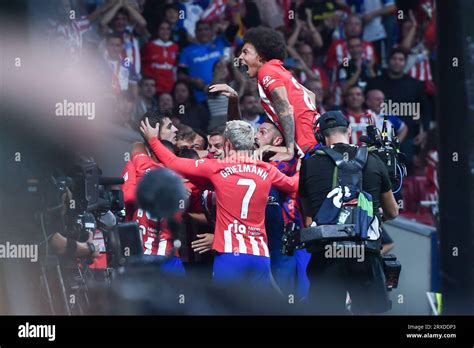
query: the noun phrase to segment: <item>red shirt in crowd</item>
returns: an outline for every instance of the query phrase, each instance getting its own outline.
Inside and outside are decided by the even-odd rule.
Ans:
[[[359,114],[353,113],[346,109],[345,115],[349,121],[352,129],[352,135],[350,141],[351,144],[357,145],[361,145],[360,137],[363,135],[367,135],[366,128],[369,125],[375,125],[375,121],[372,115],[366,110]]]
[[[144,45],[141,52],[142,62],[142,72],[144,76],[155,78],[157,93],[171,92],[176,79],[176,73],[177,57],[179,49],[178,45],[171,41],[165,42],[159,39],[157,39]]]
[[[327,68],[331,70],[335,69],[343,63],[343,58],[351,58],[347,48],[347,41],[344,39],[339,39],[332,42],[328,50],[325,64]],[[362,59],[367,60],[373,61],[377,64],[378,58],[376,52],[372,43],[363,40],[362,43],[363,48]]]

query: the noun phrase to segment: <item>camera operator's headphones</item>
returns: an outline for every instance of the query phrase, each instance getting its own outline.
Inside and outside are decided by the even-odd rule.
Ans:
[[[324,114],[320,116],[316,121],[313,128],[313,132],[318,143],[322,145],[326,145],[325,140],[325,138],[321,131],[319,127],[318,128],[321,119]],[[336,121],[335,117],[328,116],[327,118],[329,119],[333,119]],[[347,126],[351,125],[350,124],[350,123],[346,118]]]
[[[313,132],[318,143],[322,145],[325,145],[325,138],[322,133],[319,129],[318,124],[319,126],[319,121],[321,117],[319,117],[316,121],[313,128]]]

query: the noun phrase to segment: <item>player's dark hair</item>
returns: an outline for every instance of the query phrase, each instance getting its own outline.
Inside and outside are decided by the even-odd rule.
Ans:
[[[177,126],[178,131],[177,132],[177,139],[180,140],[188,140],[193,141],[196,135],[196,134],[192,128],[187,125],[183,124],[181,124]]]
[[[175,154],[179,153],[178,152],[178,148],[173,144],[170,141],[166,140],[161,140],[161,143],[172,152]]]
[[[207,149],[208,145],[208,141],[206,133],[205,133],[199,129],[193,128],[195,129],[193,129],[196,134],[200,136],[204,139],[204,149]]]
[[[273,59],[277,59],[283,61],[287,57],[286,44],[284,37],[281,33],[272,29],[261,26],[249,29],[245,34],[243,40],[245,43],[249,43],[253,45],[260,56],[266,61]]]
[[[280,146],[286,146],[286,143],[284,135],[281,132],[275,124],[276,123],[272,122],[268,117],[261,123],[266,123],[270,124],[275,127],[275,128],[281,136],[283,140]]]
[[[215,136],[218,135],[223,136],[226,127],[225,125],[221,125],[219,126],[214,127],[216,128],[211,129],[209,133],[209,137]]]
[[[199,159],[199,156],[197,152],[193,149],[185,148],[181,148],[183,149],[180,149],[177,155],[179,157],[184,158],[195,159]]]
[[[171,112],[167,111],[148,111],[141,117],[140,122],[145,120],[147,117],[150,124],[154,129],[158,123],[159,124],[161,129],[162,125],[163,127],[164,121],[167,117],[171,120],[172,116]]]

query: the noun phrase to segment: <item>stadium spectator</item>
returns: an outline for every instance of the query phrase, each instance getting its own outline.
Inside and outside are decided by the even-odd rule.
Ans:
[[[354,8],[356,14],[361,16],[364,23],[363,34],[362,39],[373,44],[382,63],[384,65],[389,47],[387,47],[387,40],[388,35],[384,25],[384,20],[388,17],[392,18],[396,10],[395,0],[366,0],[362,1],[356,0],[346,0],[346,4]]]
[[[266,115],[261,111],[263,111],[260,105],[256,96],[252,94],[246,93],[240,97],[240,108],[242,120],[250,124],[256,131],[262,123],[267,119]]]
[[[329,89],[329,81],[326,73],[323,68],[317,66],[314,59],[313,50],[310,45],[304,43],[299,45],[296,50],[290,46],[287,48],[290,55],[297,60],[298,63],[301,68],[301,71],[298,76],[298,80],[302,83],[306,82],[309,79],[317,79],[322,81],[325,90]]]
[[[367,135],[366,127],[369,125],[375,125],[375,117],[371,114],[364,107],[364,96],[362,88],[356,85],[350,87],[347,93],[345,100],[346,108],[344,113],[347,119],[349,120],[352,131],[350,139],[349,139],[351,144],[361,145],[360,138],[363,135]]]
[[[367,92],[365,102],[368,108],[370,113],[374,115],[377,128],[382,131],[383,126],[383,122],[385,114],[382,111],[382,106],[385,100],[385,97],[382,91],[374,89]],[[387,132],[389,139],[391,139],[392,129],[395,134],[400,141],[403,141],[406,137],[408,133],[408,128],[404,122],[399,118],[391,114],[387,114],[388,119],[387,126]]]
[[[178,77],[180,79],[190,83],[193,87],[193,92],[196,100],[199,104],[207,100],[207,88],[213,78],[213,71],[214,63],[222,58],[224,54],[224,49],[230,45],[226,38],[222,35],[213,39],[213,32],[210,24],[199,20],[196,24],[196,35],[197,43],[194,43],[184,48],[180,55]]]
[[[80,16],[71,18],[71,14],[73,10],[70,0],[61,0],[62,6],[58,6],[56,15],[54,19],[49,19],[48,40],[51,49],[58,55],[67,57],[67,61],[71,64],[76,63],[81,59],[83,52],[85,34],[92,28],[92,23],[96,21],[107,11],[113,6],[113,2],[107,2],[104,6],[98,7],[89,15]]]
[[[398,110],[385,110],[389,113],[399,117],[404,117],[404,122],[408,125],[409,131],[407,136],[401,145],[401,151],[406,154],[408,161],[407,169],[411,172],[413,159],[416,151],[414,146],[422,145],[425,141],[431,118],[431,112],[426,93],[422,82],[416,80],[404,73],[406,65],[407,54],[401,49],[392,49],[389,60],[389,67],[382,75],[370,80],[366,88],[367,92],[373,89],[381,90],[385,94],[388,109],[396,105]],[[401,109],[401,106],[410,106],[410,108]],[[400,114],[402,110],[406,114]]]
[[[161,112],[167,113],[171,113],[174,109],[174,103],[172,95],[169,93],[163,93],[159,95],[158,100],[158,110]]]
[[[136,33],[135,29],[143,34],[146,29],[147,22],[136,8],[128,0],[118,0],[103,16],[100,22],[101,30],[102,34],[105,35],[112,33],[122,36],[123,57],[127,63],[133,65],[135,74],[140,76],[141,70],[141,65],[139,43],[135,33]]]
[[[337,80],[343,94],[347,92],[348,88],[352,86],[357,85],[363,89],[366,87],[368,80],[375,77],[376,75],[374,68],[374,61],[364,60],[362,56],[363,51],[362,40],[356,36],[347,40],[347,47],[351,58],[347,61],[345,61],[338,67]]]
[[[435,90],[431,69],[430,55],[431,54],[426,45],[424,40],[421,39],[422,32],[418,25],[414,14],[410,10],[410,17],[401,23],[401,39],[400,43],[397,47],[404,49],[408,53],[407,58],[407,62],[404,72],[414,78],[425,83],[425,89],[429,95],[435,95]]]
[[[315,94],[316,108],[320,115],[321,114],[325,112],[326,112],[326,103],[325,105],[326,92],[323,87],[323,83],[319,80],[315,79],[310,79],[305,82],[304,86],[309,90]]]
[[[218,126],[226,124],[227,118],[227,114],[228,100],[225,96],[217,94],[210,93],[207,99],[207,103],[210,114],[210,119],[208,128],[212,129]],[[213,78],[210,85],[217,84],[229,84],[232,88],[236,88],[235,82],[229,82],[229,72],[226,61],[222,58],[215,62],[213,68]]]
[[[302,41],[302,43],[307,44],[309,47],[320,48],[323,46],[323,41],[321,36],[319,32],[315,27],[313,23],[311,9],[308,8],[306,15],[306,22],[296,16],[295,21],[295,27],[291,35],[288,40],[288,47],[295,47],[297,40]],[[313,61],[307,67],[312,67]]]
[[[110,81],[111,92],[115,95],[119,95],[123,91],[130,90],[134,96],[138,96],[138,90],[137,83],[138,79],[133,64],[130,64],[121,57],[122,45],[122,36],[115,34],[109,34],[106,39],[106,45],[107,49],[103,58],[102,71],[101,71],[104,76],[106,81]]]
[[[336,40],[332,42],[328,50],[325,64],[328,69],[332,70],[343,63],[343,58],[351,58],[347,48],[347,39],[354,37],[361,37],[363,24],[361,18],[354,14],[350,14],[344,22],[344,32],[345,38]],[[373,44],[367,41],[363,40],[362,43],[363,52],[362,56],[364,60],[374,61],[377,64],[378,58]]]
[[[163,20],[158,27],[158,31],[157,38],[154,40],[145,44],[141,50],[142,67],[143,74],[155,78],[157,92],[160,94],[164,92],[170,93],[176,80],[176,65],[179,49],[177,44],[170,40],[171,34],[171,28],[169,23]]]
[[[174,99],[175,115],[179,117],[181,123],[183,123],[191,127],[206,130],[208,127],[210,116],[208,109],[203,104],[196,103],[189,84],[184,81],[177,81],[173,89],[172,94]]]
[[[139,83],[139,95],[137,99],[137,103],[135,120],[140,120],[144,113],[149,112],[153,112],[158,111],[159,106],[156,97],[156,86],[155,81],[152,77],[144,76]]]
[[[189,39],[191,38],[188,34],[185,28],[179,25],[180,21],[179,20],[179,9],[178,5],[171,3],[173,4],[166,4],[162,10],[164,14],[164,19],[170,24],[171,32],[171,40],[178,44],[180,50],[189,44]]]

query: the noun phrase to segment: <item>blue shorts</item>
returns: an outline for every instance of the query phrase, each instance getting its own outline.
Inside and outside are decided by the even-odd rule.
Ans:
[[[306,251],[306,249],[300,249],[295,251],[294,256],[296,261],[297,277],[297,298],[300,300],[308,298],[310,286],[310,282],[307,273],[307,269],[309,262],[311,258],[311,254]]]
[[[181,258],[176,256],[173,256],[164,262],[160,264],[159,265],[159,269],[164,272],[167,273],[184,276],[185,274],[185,269],[182,262]],[[143,257],[147,260],[160,262],[158,261],[162,260],[161,261],[165,259],[167,257],[163,256],[158,256],[146,255]]]
[[[234,283],[236,282],[257,287],[272,287],[271,280],[270,258],[263,256],[259,256],[244,254],[222,253],[217,253],[214,258],[213,273],[213,278],[216,283]]]
[[[290,256],[282,255],[280,250],[274,250],[270,252],[271,270],[275,281],[284,295],[295,294],[296,281],[297,277],[297,269],[296,256]]]

